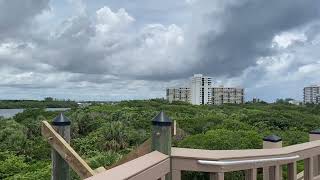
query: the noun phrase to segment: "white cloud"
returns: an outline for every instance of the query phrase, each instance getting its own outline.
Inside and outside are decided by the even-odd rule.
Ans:
[[[197,2],[199,0],[185,0],[187,4],[190,4],[191,5]]]
[[[273,40],[273,45],[271,46],[276,47],[283,48],[287,48],[297,42],[305,42],[307,39],[308,38],[304,35],[306,34],[300,33],[285,32],[275,36]]]
[[[87,7],[85,3],[84,4],[83,0],[68,0],[68,2],[72,4],[77,14],[80,15],[86,14]]]
[[[108,7],[106,6],[96,11],[97,24],[95,25],[98,33],[107,33],[111,31],[117,30],[125,28],[133,22],[135,21],[135,19],[127,13],[125,9],[122,8],[117,11],[118,12],[114,12]]]
[[[34,26],[33,31],[22,27],[25,23],[18,23],[18,29],[24,29],[24,36],[14,36],[17,24],[11,25],[12,31],[0,34],[0,38],[7,37],[0,44],[0,79],[6,79],[0,82],[0,99],[7,96],[18,97],[26,97],[53,96],[80,99],[125,99],[159,97],[163,97],[166,87],[183,85],[192,73],[203,73],[216,75],[216,81],[229,86],[243,86],[251,96],[258,96],[261,92],[262,96],[270,99],[277,95],[299,97],[299,87],[316,81],[320,71],[319,62],[319,30],[314,30],[313,36],[309,36],[308,26],[303,28],[299,25],[306,24],[313,19],[312,13],[305,13],[306,18],[300,18],[296,21],[278,20],[297,11],[291,12],[286,0],[276,7],[271,4],[280,4],[275,0],[270,3],[262,1],[255,1],[256,5],[271,5],[260,12],[265,21],[249,14],[246,7],[256,8],[250,0],[239,1],[235,0],[217,1],[205,0],[187,0],[179,2],[165,2],[146,1],[140,4],[128,2],[125,9],[118,1],[112,1],[106,6],[85,5],[90,1],[74,0],[68,0],[74,8],[68,9],[68,16],[59,16],[67,12],[60,12],[61,8],[57,7],[48,8],[45,3],[34,12],[23,14],[19,17],[27,16],[28,27]],[[294,87],[283,94],[276,92],[272,95],[270,89]],[[270,48],[271,40],[273,47],[270,52],[265,48]],[[295,1],[293,9],[300,4]],[[306,8],[301,10],[309,9],[308,2]],[[271,14],[269,9],[275,9]],[[0,22],[14,22],[5,20]],[[284,25],[279,28],[279,23]]]

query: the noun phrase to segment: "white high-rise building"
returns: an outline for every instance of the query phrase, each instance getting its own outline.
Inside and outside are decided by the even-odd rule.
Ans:
[[[210,77],[204,76],[201,74],[195,74],[191,79],[191,100],[192,104],[196,105],[200,105],[211,104],[212,102],[212,95],[211,86],[212,80]]]
[[[312,86],[305,87],[304,90],[304,103],[307,104],[319,104],[320,102],[320,85],[310,85]]]
[[[228,103],[233,104],[240,104],[244,103],[244,88],[228,87],[212,87],[212,77],[203,76],[202,74],[195,74],[191,79],[191,83],[189,87],[167,88],[166,93],[167,100],[170,102],[177,101],[181,101],[190,103],[194,105],[205,105],[209,104],[216,105],[220,105]]]

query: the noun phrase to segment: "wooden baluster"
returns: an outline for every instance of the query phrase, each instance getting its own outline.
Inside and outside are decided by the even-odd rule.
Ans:
[[[248,169],[250,170],[245,170],[245,180],[256,180],[257,178],[257,169]]]
[[[288,180],[297,180],[297,163],[295,162],[291,163],[289,163],[288,166],[288,173],[287,171],[288,175]]]
[[[179,170],[172,170],[172,180],[181,180],[181,171]]]
[[[278,166],[273,166],[269,167],[269,176],[270,180],[281,180],[282,178],[282,173],[281,169],[280,171],[281,167],[280,165],[276,165]]]
[[[210,173],[210,180],[224,180],[224,173],[218,172],[220,173]]]
[[[280,165],[275,165],[277,166],[265,167],[263,169],[263,180],[282,180],[282,166]],[[282,139],[279,137],[275,135],[271,135],[264,138],[263,139],[263,147],[264,149],[268,149],[281,148],[282,146]]]
[[[313,158],[311,157],[304,160],[304,180],[313,180]]]
[[[313,175],[316,176],[320,175],[320,156],[318,155],[313,158]],[[314,130],[309,132],[309,139],[310,143],[312,141],[316,141],[320,140],[320,129],[316,129]]]

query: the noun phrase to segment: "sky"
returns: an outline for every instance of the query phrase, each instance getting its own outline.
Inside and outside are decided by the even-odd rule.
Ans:
[[[193,74],[201,73],[213,77],[214,85],[245,87],[245,97],[247,101],[255,97],[271,102],[278,98],[291,98],[302,100],[304,86],[320,83],[320,1],[310,0],[164,0],[18,0],[0,0],[0,99],[42,99],[48,96],[61,99],[84,100],[108,100],[112,101],[132,99],[144,99],[165,97],[165,88],[170,87],[186,86]]]

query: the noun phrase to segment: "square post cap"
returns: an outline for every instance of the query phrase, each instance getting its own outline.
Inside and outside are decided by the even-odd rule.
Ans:
[[[275,142],[274,143],[282,141],[282,138],[276,135],[270,135],[265,137],[264,136],[263,141],[271,142]]]
[[[172,120],[167,116],[166,115],[162,110],[158,115],[154,117],[152,121],[152,125],[161,126],[171,126],[172,122]]]
[[[67,126],[71,124],[71,121],[62,113],[61,113],[56,117],[55,117],[52,123],[54,126]]]
[[[314,130],[313,130],[308,133],[310,134],[316,134],[320,135],[320,129],[319,128]]]

